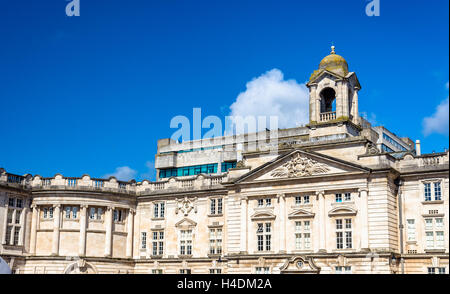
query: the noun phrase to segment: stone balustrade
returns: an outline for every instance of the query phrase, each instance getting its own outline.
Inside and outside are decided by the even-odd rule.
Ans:
[[[423,166],[433,166],[443,164],[449,160],[448,156],[448,152],[446,153],[431,154],[425,155],[420,157],[420,165]]]
[[[324,113],[320,113],[320,121],[323,122],[334,120],[336,119],[336,112],[322,112]]]
[[[65,177],[61,174],[57,174],[51,178],[47,178],[37,175],[33,177],[29,175],[22,176],[8,173],[3,169],[0,169],[0,184],[3,184],[36,190],[69,190],[92,191],[122,193],[135,195],[162,191],[167,190],[181,190],[204,189],[205,187],[218,186],[227,178],[227,174],[215,176],[205,175],[202,174],[187,178],[172,178],[161,181],[151,182],[147,180],[137,183],[134,179],[128,182],[120,181],[113,177],[106,179],[91,178],[88,174],[81,177]]]

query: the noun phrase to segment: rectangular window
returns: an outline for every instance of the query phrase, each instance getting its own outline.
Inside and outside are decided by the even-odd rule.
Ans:
[[[335,268],[335,273],[338,274],[351,274],[351,267],[349,266],[338,266],[336,267]]]
[[[44,208],[43,211],[43,217],[45,220],[48,216],[48,208]]]
[[[164,249],[164,232],[162,231],[159,232],[159,236],[158,251],[159,255],[163,255]]]
[[[301,196],[296,196],[295,199],[295,203],[296,205],[300,205],[301,203]]]
[[[310,202],[310,196],[309,195],[305,195],[304,197],[303,195],[303,200],[304,204],[309,204]]]
[[[222,254],[222,229],[220,228],[216,228],[218,229],[210,229],[210,254]]]
[[[7,222],[8,224],[12,224],[13,222],[13,214],[14,210],[12,209],[8,209],[7,218]]]
[[[77,207],[73,207],[72,210],[72,215],[73,219],[77,219],[77,215],[78,209]]]
[[[257,226],[257,234],[256,232],[257,238],[257,251],[270,251],[271,249],[271,223],[258,223]]]
[[[305,221],[304,220],[303,225],[301,221],[297,221],[296,223],[295,221],[295,240],[296,250],[307,250],[311,248],[311,236],[310,225],[310,221]]]
[[[113,215],[113,220],[116,222],[122,222],[123,220],[123,211],[120,209],[115,209]]]
[[[335,199],[337,203],[338,203],[342,202],[342,194],[338,193],[339,194],[335,194]]]
[[[344,196],[344,200],[347,201],[351,201],[351,193],[345,193]]]
[[[15,198],[9,198],[8,203],[9,207],[15,207]]]
[[[11,244],[11,236],[13,227],[12,226],[8,226],[6,231],[5,238],[6,244]]]
[[[432,200],[431,195],[431,183],[424,183],[424,189],[425,201],[430,201]]]
[[[146,241],[147,237],[147,233],[145,232],[141,232],[141,249],[146,249],[147,239]]]
[[[266,198],[266,207],[270,207],[272,205],[271,198]]]
[[[19,237],[20,229],[21,228],[15,227],[14,234],[13,245],[18,245],[19,241]]]
[[[336,222],[336,248],[339,249],[348,249],[352,248],[352,220],[350,219],[337,219]],[[344,220],[345,222],[345,226],[343,226]]]
[[[217,212],[219,215],[222,214],[223,207],[222,198],[218,198],[220,199],[217,199]]]
[[[156,256],[157,255],[163,255],[164,251],[164,231],[155,231],[154,233],[153,231],[152,250],[152,254]]]
[[[165,214],[165,204],[166,203],[162,202],[160,204],[160,217],[163,218],[164,218]]]
[[[259,199],[257,200],[258,206],[259,207],[263,207],[264,205],[264,199]]]
[[[270,268],[268,267],[256,267],[256,271],[255,269],[256,274],[270,274]]]
[[[15,212],[15,224],[20,224],[20,219],[22,211],[23,210],[15,210],[16,214]]]
[[[429,218],[425,219],[425,234],[426,248],[429,249],[443,249],[445,248],[444,237],[443,222],[443,218]]]
[[[215,199],[211,199],[210,208],[210,214],[214,215],[216,212],[216,201]]]
[[[211,199],[210,202],[210,214],[213,215],[217,215],[215,214],[221,215],[222,213],[223,205],[222,198],[218,198],[216,199]]]
[[[66,219],[70,219],[71,212],[71,208],[72,207],[69,206],[65,207],[65,217]]]
[[[428,274],[445,274],[445,267],[428,267]]]
[[[435,182],[434,185],[435,199],[436,201],[441,200],[441,183],[439,182]]]
[[[159,204],[157,203],[155,204],[154,205],[154,218],[158,218],[159,216]]]
[[[152,274],[163,274],[163,273],[162,269],[152,269]]]
[[[416,236],[415,221],[414,219],[408,219],[407,222],[407,231],[408,241],[414,241],[416,240]]]
[[[192,230],[181,230],[180,233],[180,254],[183,255],[191,255],[192,253]]]
[[[181,269],[179,270],[180,274],[191,274],[191,269]]]
[[[155,203],[154,206],[154,218],[164,218],[165,212],[165,203],[163,202],[159,202],[161,203]]]
[[[22,199],[18,198],[17,200],[16,198],[16,207],[18,208],[22,208],[22,204],[23,205]]]
[[[90,210],[89,218],[93,220],[94,218],[95,220],[95,208],[91,207]]]
[[[102,218],[103,213],[103,209],[101,208],[97,208],[97,220],[101,220]]]
[[[49,218],[52,219],[53,219],[53,207],[50,207],[49,210]]]

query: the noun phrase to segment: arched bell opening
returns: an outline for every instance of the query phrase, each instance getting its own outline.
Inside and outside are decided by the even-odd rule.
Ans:
[[[320,121],[327,121],[336,119],[336,93],[334,89],[329,87],[327,87],[320,92],[320,99],[321,103],[320,104]]]

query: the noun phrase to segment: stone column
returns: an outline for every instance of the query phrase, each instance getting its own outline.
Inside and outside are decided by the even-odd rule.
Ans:
[[[86,240],[87,220],[87,210],[88,206],[86,205],[80,205],[80,229],[79,248],[79,256],[85,256],[86,254]]]
[[[105,214],[105,224],[106,228],[105,241],[105,257],[111,257],[112,249],[112,233],[113,219],[113,215],[114,207],[107,207],[107,210]]]
[[[353,96],[354,110],[354,121],[357,125],[359,122],[359,118],[358,101],[358,93],[359,89],[355,87],[354,90]]]
[[[56,204],[55,206],[54,204],[54,225],[53,230],[52,249],[52,255],[58,255],[59,253],[59,244],[60,230],[60,226],[61,208],[60,210],[61,205],[60,204]]]
[[[318,214],[319,220],[319,252],[326,252],[326,222],[325,201],[325,192],[323,191],[317,191],[316,194],[318,198],[319,208]]]
[[[39,215],[39,211],[37,205],[33,204],[32,207],[33,212],[32,213],[31,233],[30,240],[30,254],[34,255],[36,252],[36,244],[37,226]]]
[[[127,230],[126,251],[126,257],[128,258],[132,258],[133,256],[133,234],[134,218],[135,210],[133,209],[129,209],[129,211],[127,219]]]
[[[248,249],[247,246],[247,241],[248,243],[247,236],[247,218],[248,202],[248,198],[246,197],[241,197],[240,201],[241,209],[241,229],[240,233],[241,245],[240,243],[241,250],[239,251],[246,253]]]
[[[369,240],[368,231],[369,233],[368,226],[368,189],[366,188],[362,188],[360,189],[359,190],[359,194],[361,203],[360,210],[362,228],[361,231],[361,250],[369,250],[369,243],[368,238]]]
[[[279,205],[278,219],[280,236],[279,239],[279,249],[280,253],[285,253],[286,251],[286,227],[285,222],[286,224],[285,207],[285,194],[282,193],[277,195],[278,199]]]
[[[318,122],[318,120],[316,108],[317,99],[316,98],[316,86],[311,86],[310,91],[310,112],[310,121],[314,121]]]
[[[5,201],[6,201],[4,217],[3,226],[3,232],[2,237],[1,244],[6,244],[6,234],[8,225],[7,221],[9,208],[9,205],[7,201],[8,197],[5,197]],[[9,244],[9,241],[8,242]]]

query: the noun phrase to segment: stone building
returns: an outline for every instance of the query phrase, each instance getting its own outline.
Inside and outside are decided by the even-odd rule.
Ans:
[[[156,157],[157,181],[123,182],[115,178],[97,179],[86,175],[76,178],[58,174],[51,178],[28,175],[18,176],[0,168],[0,255],[15,273],[306,273],[448,273],[449,255],[449,152],[421,155],[419,142],[397,136],[383,127],[374,127],[360,116],[358,110],[358,93],[361,87],[355,73],[349,71],[347,62],[332,49],[331,54],[323,59],[307,84],[310,92],[310,122],[308,126],[279,130],[275,141],[270,138],[271,131],[178,143],[169,139],[159,140]]]

